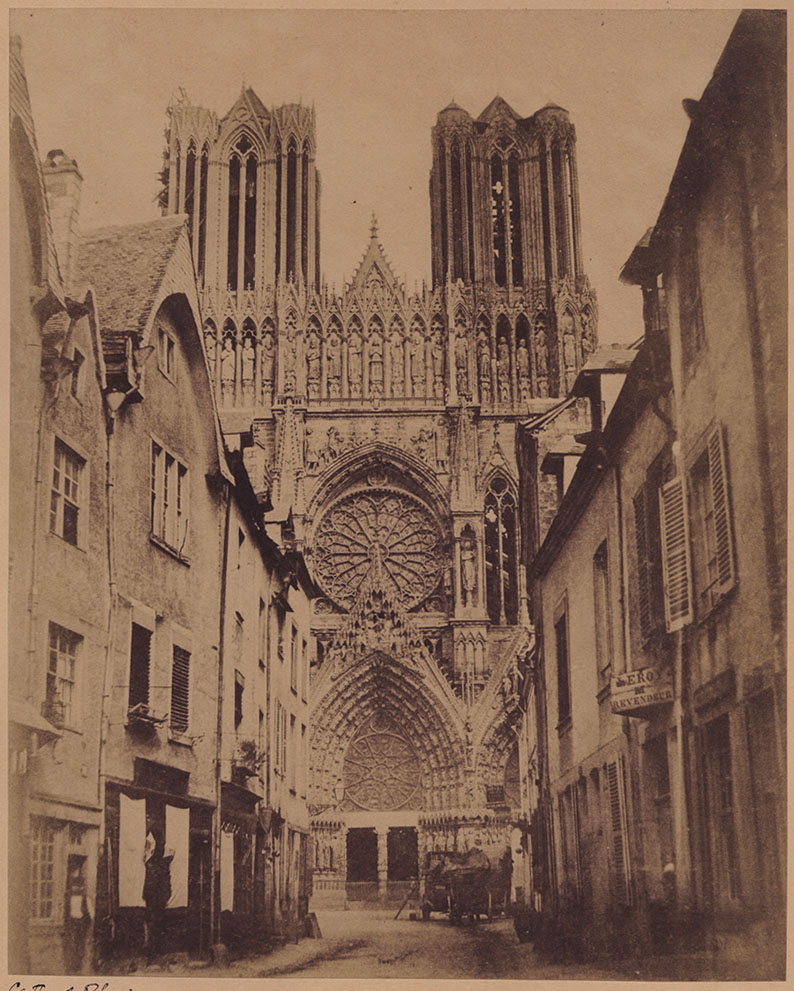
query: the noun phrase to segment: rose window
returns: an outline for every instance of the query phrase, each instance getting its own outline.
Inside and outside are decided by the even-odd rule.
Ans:
[[[315,565],[317,578],[329,597],[344,608],[349,608],[362,581],[371,571],[395,587],[404,607],[410,608],[426,599],[438,585],[443,563],[438,529],[428,509],[410,494],[372,489],[349,494],[338,501],[320,521],[314,540]]]
[[[344,760],[343,773],[346,797],[359,808],[370,810],[393,810],[405,806],[419,789],[421,777],[421,766],[416,752],[394,721],[379,713],[368,720],[351,743]]]

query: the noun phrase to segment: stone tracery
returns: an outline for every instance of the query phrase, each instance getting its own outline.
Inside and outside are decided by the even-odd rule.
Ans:
[[[316,529],[314,551],[317,577],[329,596],[340,605],[349,606],[365,576],[374,569],[396,588],[405,606],[415,606],[433,592],[438,583],[443,563],[438,529],[429,512],[417,499],[407,493],[370,489],[351,493],[339,500],[323,517]]]

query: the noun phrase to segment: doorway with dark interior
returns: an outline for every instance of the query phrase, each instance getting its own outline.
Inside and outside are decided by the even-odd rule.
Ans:
[[[347,858],[346,892],[348,901],[373,901],[378,899],[378,843],[376,829],[370,827],[366,828],[348,828],[346,840]]]

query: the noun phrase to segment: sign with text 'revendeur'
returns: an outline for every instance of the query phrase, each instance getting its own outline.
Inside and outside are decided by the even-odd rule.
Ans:
[[[672,701],[674,697],[671,669],[667,668],[647,667],[617,675],[612,678],[611,691],[611,704],[612,712],[627,715],[663,703]]]

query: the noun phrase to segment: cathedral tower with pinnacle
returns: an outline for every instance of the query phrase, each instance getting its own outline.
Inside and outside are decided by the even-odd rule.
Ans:
[[[520,688],[532,636],[522,549],[534,510],[519,512],[516,423],[553,418],[596,342],[596,301],[582,268],[574,130],[565,111],[551,104],[523,119],[497,96],[476,119],[454,104],[441,111],[431,136],[432,283],[408,290],[395,274],[379,239],[375,218],[354,276],[339,292],[322,281],[319,257],[319,186],[314,110],[293,104],[270,110],[246,88],[224,118],[192,105],[182,91],[170,106],[162,208],[190,215],[194,262],[199,281],[206,352],[227,444],[242,451],[255,492],[273,505],[273,520],[293,520],[294,540],[317,587],[308,652],[312,663],[309,789],[315,845],[315,903],[402,896],[421,866],[447,851],[478,847],[501,857],[520,807],[520,781],[532,780],[528,743],[518,736]],[[588,429],[575,404],[566,406],[567,433]]]

